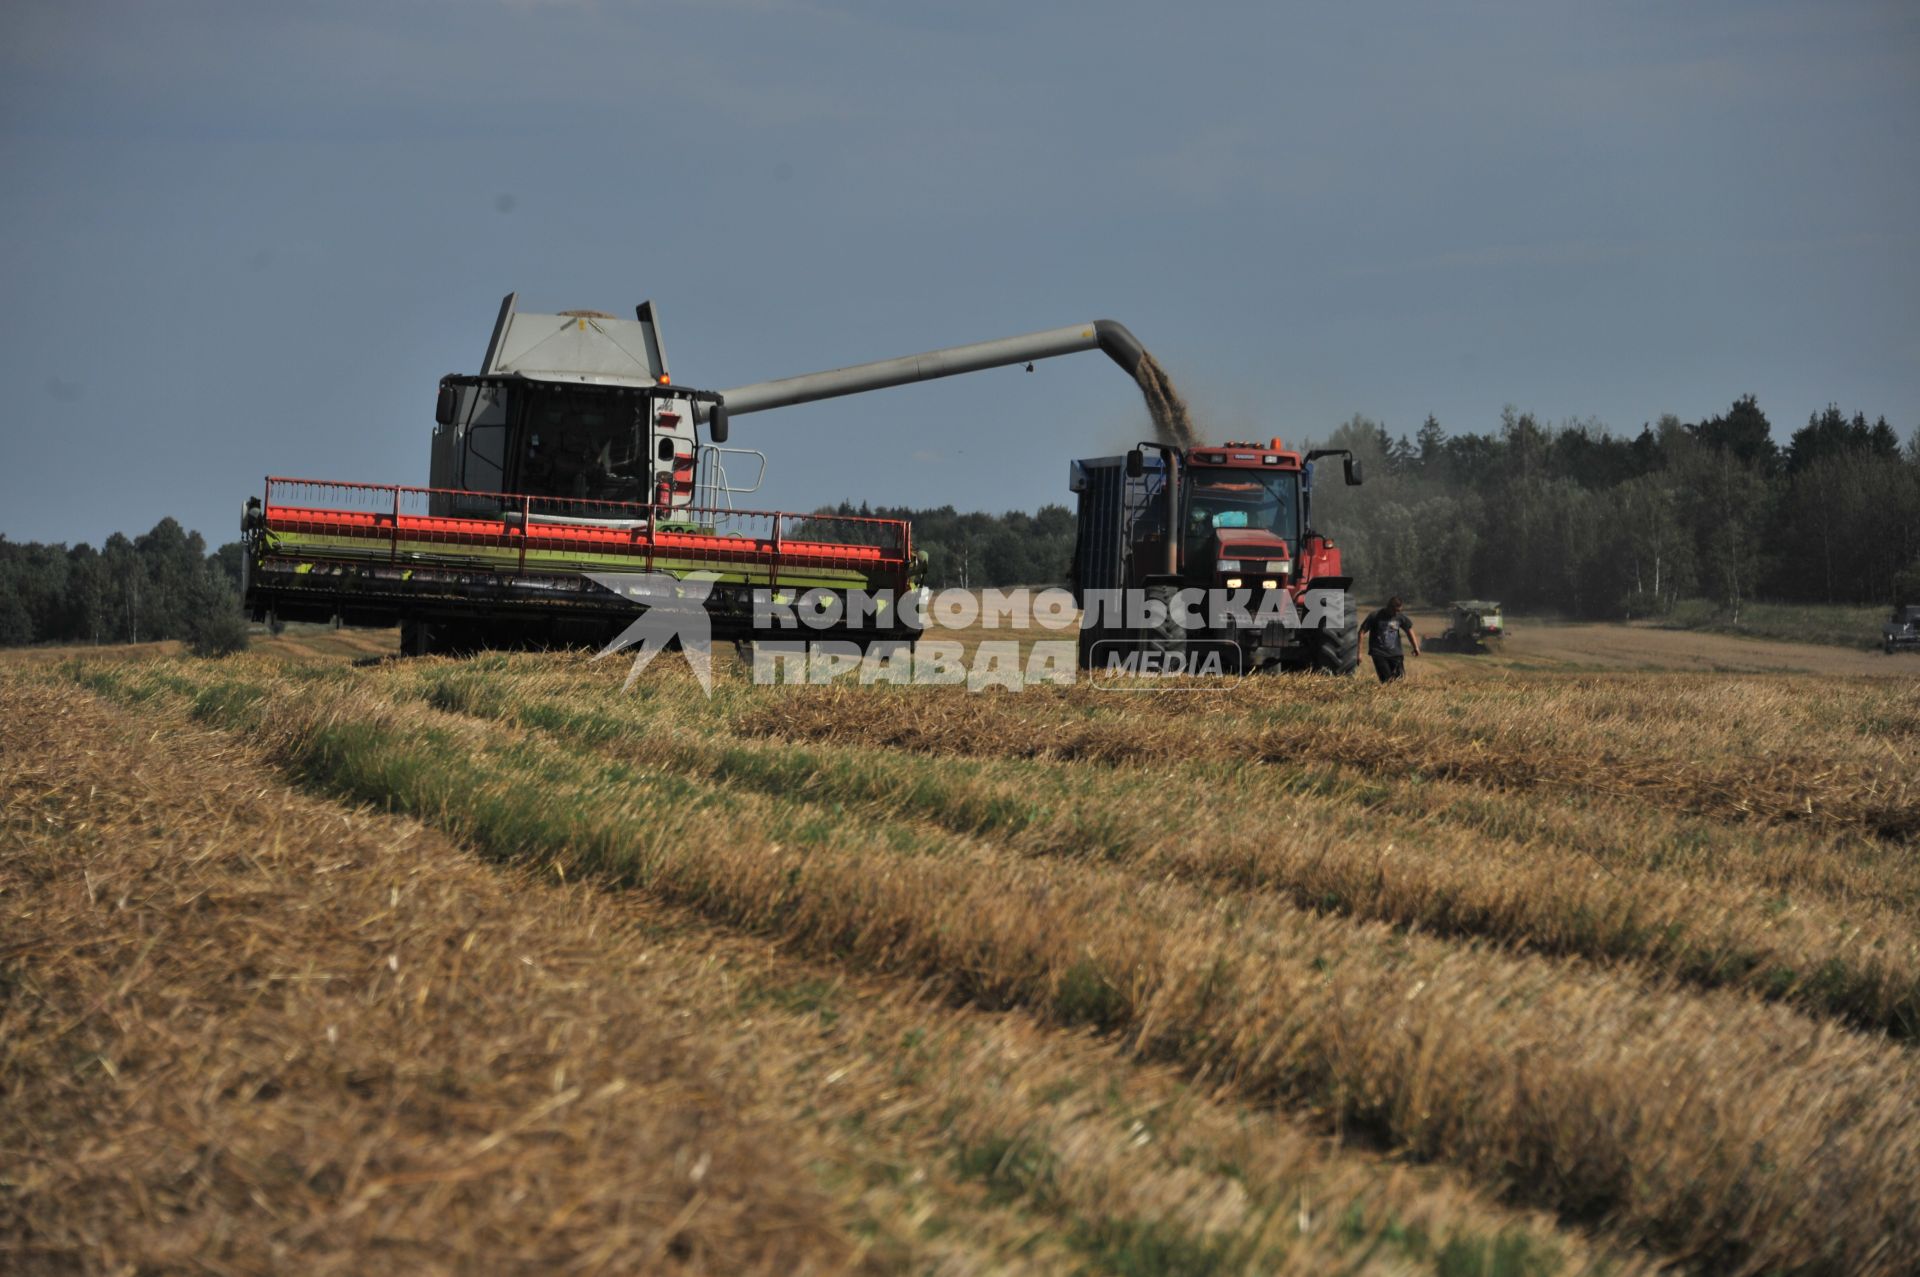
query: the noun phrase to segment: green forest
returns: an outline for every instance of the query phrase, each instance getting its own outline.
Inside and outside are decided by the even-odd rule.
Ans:
[[[1771,423],[1751,395],[1721,414],[1690,424],[1669,415],[1624,438],[1591,421],[1548,426],[1532,414],[1507,410],[1493,431],[1450,434],[1430,416],[1413,437],[1395,436],[1378,423],[1356,416],[1314,446],[1351,448],[1365,466],[1366,484],[1349,490],[1329,468],[1316,492],[1312,523],[1339,543],[1361,593],[1435,603],[1475,594],[1492,595],[1512,607],[1599,618],[1664,615],[1682,599],[1707,598],[1734,618],[1751,599],[1878,605],[1920,595],[1920,453],[1886,422],[1830,406],[1777,445]],[[1063,582],[1074,546],[1074,515],[1064,506],[1001,515],[844,504],[825,512],[910,519],[936,588]]]
[[[1507,411],[1495,432],[1450,435],[1431,416],[1412,439],[1398,438],[1361,417],[1342,425],[1323,446],[1350,447],[1367,464],[1366,484],[1351,490],[1331,481],[1317,487],[1313,522],[1344,546],[1353,575],[1377,589],[1433,602],[1475,594],[1499,598],[1509,606],[1600,618],[1664,614],[1683,598],[1708,598],[1737,621],[1742,606],[1755,599],[1818,603],[1888,604],[1920,592],[1920,434],[1904,447],[1890,424],[1829,406],[1778,446],[1760,406],[1748,395],[1719,415],[1690,424],[1669,415],[1625,439],[1591,422],[1548,427],[1529,414]]]
[[[844,502],[815,512],[824,515],[859,516],[910,521],[914,548],[928,554],[928,585],[934,588],[974,588],[1065,583],[1076,537],[1076,514],[1066,506],[1050,504],[1033,514],[1015,511],[996,515],[982,512],[959,513],[952,505],[926,509]]]
[[[242,546],[235,541],[210,554],[200,533],[186,531],[171,517],[162,519],[151,531],[133,538],[115,532],[102,546],[11,542],[0,535],[0,646],[39,643],[119,643],[182,638],[202,652],[231,651],[246,644],[239,597]]]

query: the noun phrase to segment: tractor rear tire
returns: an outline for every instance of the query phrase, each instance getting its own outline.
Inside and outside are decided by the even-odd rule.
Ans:
[[[1342,621],[1337,627],[1325,627],[1309,634],[1307,644],[1310,660],[1309,668],[1314,672],[1341,677],[1351,677],[1357,668],[1359,656],[1358,619],[1350,592],[1345,596]]]
[[[1158,623],[1138,630],[1138,646],[1143,654],[1156,657],[1156,664],[1162,671],[1169,667],[1184,668],[1188,647],[1188,635],[1186,629],[1176,621],[1174,603],[1181,587],[1176,584],[1148,585],[1143,592],[1147,610],[1150,614],[1157,604],[1162,614]]]
[[[1109,626],[1096,627],[1080,631],[1077,647],[1078,668],[1093,673],[1106,672],[1114,662],[1125,663],[1135,646],[1129,631]]]

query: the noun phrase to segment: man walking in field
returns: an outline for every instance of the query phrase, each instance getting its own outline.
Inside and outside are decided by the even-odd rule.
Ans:
[[[1380,682],[1384,684],[1404,678],[1405,660],[1402,650],[1402,631],[1415,656],[1421,653],[1410,619],[1405,615],[1403,601],[1396,595],[1382,608],[1368,615],[1360,626],[1360,631],[1368,639],[1368,650]]]

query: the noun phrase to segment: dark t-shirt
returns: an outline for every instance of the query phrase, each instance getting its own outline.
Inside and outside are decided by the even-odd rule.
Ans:
[[[1412,633],[1411,621],[1404,612],[1397,615],[1391,615],[1383,608],[1372,613],[1362,623],[1360,629],[1368,638],[1369,652],[1395,656],[1402,655],[1401,630]]]

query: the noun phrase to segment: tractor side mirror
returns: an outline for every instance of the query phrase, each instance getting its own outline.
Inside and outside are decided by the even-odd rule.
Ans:
[[[668,436],[662,436],[657,439],[656,454],[658,460],[663,463],[670,463],[675,459],[676,449],[674,440]]]
[[[709,426],[709,436],[713,444],[723,444],[727,442],[729,434],[729,419],[727,411],[723,405],[716,404],[712,407]]]
[[[456,418],[458,394],[455,387],[443,381],[439,387],[435,412],[436,423],[442,426],[452,425]]]
[[[1360,486],[1363,481],[1363,472],[1362,463],[1349,455],[1343,462],[1345,483],[1349,486]]]
[[[1141,478],[1144,473],[1144,457],[1141,449],[1135,448],[1128,452],[1126,456],[1125,471],[1128,478]]]

